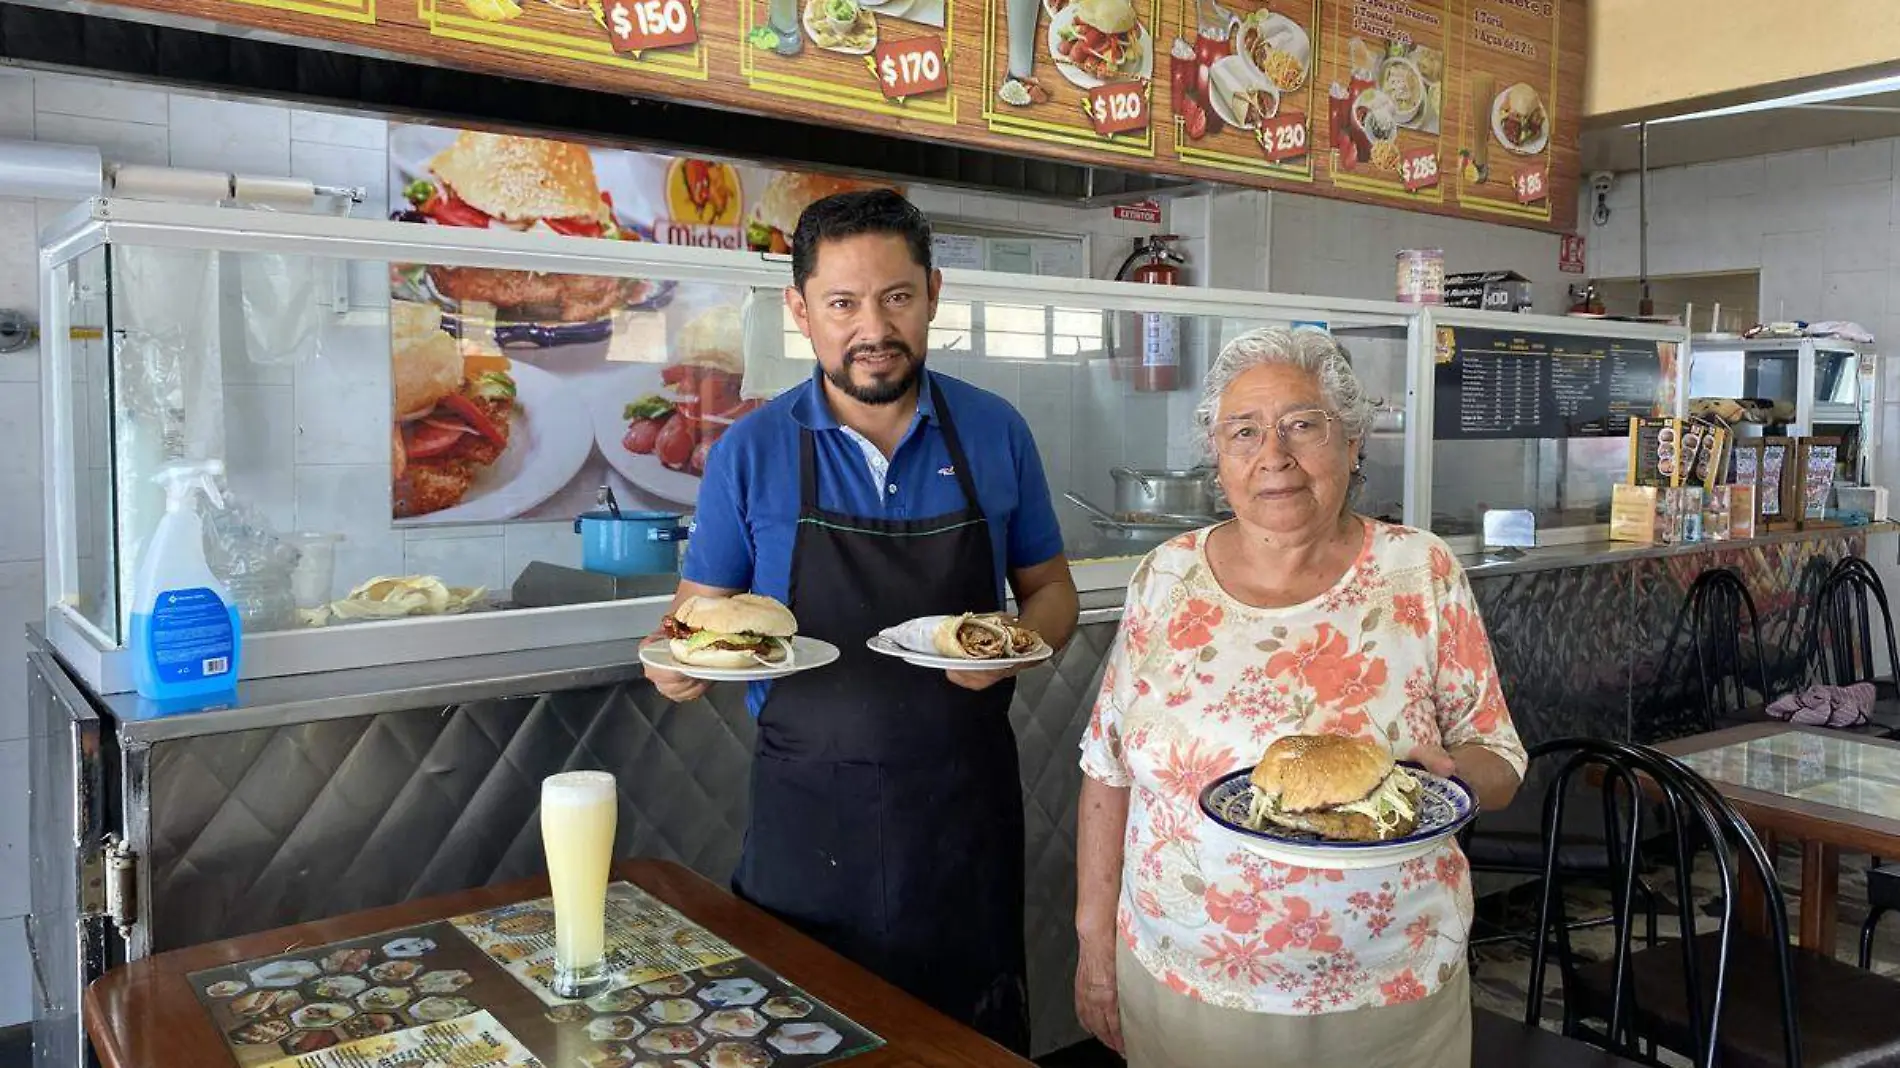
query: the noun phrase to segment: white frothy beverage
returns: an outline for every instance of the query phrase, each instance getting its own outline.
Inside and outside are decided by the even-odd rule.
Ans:
[[[1035,39],[1040,14],[1041,0],[1008,0],[1006,11],[1007,27],[1007,74],[1014,79],[1027,79],[1032,75],[1035,58]]]
[[[541,804],[541,825],[556,917],[556,993],[566,997],[586,996],[589,988],[604,982],[605,900],[617,823],[616,782],[611,774],[595,770],[556,774],[543,780]]]

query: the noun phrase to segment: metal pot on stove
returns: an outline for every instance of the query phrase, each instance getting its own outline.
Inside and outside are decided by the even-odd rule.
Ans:
[[[1143,515],[1179,516],[1214,516],[1226,510],[1213,468],[1203,466],[1190,469],[1135,469],[1116,467],[1110,472],[1115,488],[1113,511],[1120,517]]]

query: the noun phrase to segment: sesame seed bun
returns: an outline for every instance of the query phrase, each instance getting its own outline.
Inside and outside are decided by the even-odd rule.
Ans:
[[[1332,735],[1292,735],[1274,741],[1249,777],[1256,789],[1279,797],[1279,807],[1286,813],[1310,813],[1363,799],[1381,784],[1394,767],[1393,757],[1380,745],[1359,739]],[[1342,817],[1357,815],[1343,812]]]
[[[821,174],[780,172],[772,180],[755,205],[752,216],[755,220],[781,232],[788,238],[794,233],[802,213],[813,203],[832,195],[885,187],[879,184]]]
[[[785,605],[771,597],[751,594],[741,594],[730,597],[693,597],[683,602],[673,614],[678,621],[695,629],[731,634],[753,634],[771,637],[790,638],[796,634],[797,626],[795,616]]]
[[[466,203],[492,217],[507,222],[529,224],[543,219],[596,218],[603,208],[592,160],[586,148],[576,144],[466,130],[445,150],[430,161],[430,169]]]
[[[1120,34],[1132,31],[1136,26],[1136,14],[1130,0],[1080,0],[1077,6],[1076,20],[1108,34]]]

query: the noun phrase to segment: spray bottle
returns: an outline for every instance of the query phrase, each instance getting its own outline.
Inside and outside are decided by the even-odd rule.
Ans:
[[[203,548],[203,522],[197,510],[200,491],[217,509],[225,505],[214,480],[224,472],[220,460],[168,463],[153,479],[166,488],[167,506],[137,568],[132,608],[130,641],[137,692],[154,702],[219,695],[234,690],[239,674],[240,622],[226,589],[211,572]]]

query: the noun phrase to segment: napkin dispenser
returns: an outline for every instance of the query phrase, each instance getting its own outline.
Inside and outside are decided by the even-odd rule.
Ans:
[[[1486,551],[1497,549],[1500,555],[1516,557],[1522,554],[1522,550],[1536,547],[1536,523],[1533,511],[1521,509],[1489,509],[1482,513],[1483,546]]]

